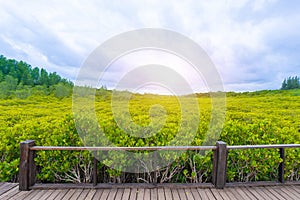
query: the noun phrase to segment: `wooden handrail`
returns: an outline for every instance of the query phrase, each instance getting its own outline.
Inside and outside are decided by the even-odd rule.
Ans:
[[[229,150],[258,149],[264,148],[273,149],[279,149],[279,155],[282,161],[279,165],[278,170],[278,178],[279,182],[284,183],[284,165],[285,159],[284,148],[300,148],[300,144],[291,144],[251,145],[241,145],[227,146],[225,142],[219,141],[216,142],[216,146],[164,146],[142,147],[88,147],[66,146],[35,146],[35,141],[31,140],[29,140],[20,143],[20,155],[19,186],[19,190],[29,190],[35,183],[35,177],[36,169],[34,161],[35,151],[65,150],[70,151],[83,151],[88,150],[94,152],[94,156],[93,185],[97,185],[97,162],[95,151],[113,151],[111,150],[119,151],[174,151],[197,150],[201,151],[214,150],[213,162],[212,181],[216,188],[224,188],[226,181],[227,158]]]
[[[86,147],[66,146],[34,146],[29,149],[32,150],[36,151],[43,150],[60,150],[79,151],[85,150],[94,151],[110,151],[114,150],[119,151],[155,151],[160,150],[171,151],[190,150],[215,150],[217,146],[163,146],[143,147]]]
[[[149,151],[164,150],[168,151],[169,150],[180,150],[214,150],[218,148],[215,146],[163,146],[141,147],[88,147],[66,146],[33,146],[29,148],[31,149],[30,150],[38,151],[43,150],[49,151],[47,150],[58,150],[79,151],[87,150],[92,151],[109,151],[114,150],[119,151],[117,150],[128,151]],[[300,148],[300,144],[272,144],[270,145],[239,145],[227,146],[228,151],[229,150],[234,149],[248,149],[267,148],[271,149],[278,148]]]
[[[300,148],[300,144],[273,144],[269,145],[241,145],[227,146],[227,149],[249,149],[266,148],[272,149],[277,148]]]

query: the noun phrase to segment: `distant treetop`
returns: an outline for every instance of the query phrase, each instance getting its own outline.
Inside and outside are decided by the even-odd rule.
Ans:
[[[27,85],[32,86],[41,85],[49,87],[50,86],[55,85],[59,83],[63,83],[68,85],[72,85],[73,83],[59,76],[56,72],[50,73],[49,73],[44,69],[42,67],[41,71],[38,67],[33,68],[28,64],[22,61],[17,61],[13,59],[8,59],[2,55],[0,55],[0,82],[5,80],[5,76],[10,76],[15,79],[17,79],[17,84]]]
[[[0,55],[0,98],[7,98],[15,96],[21,98],[25,98],[33,94],[37,94],[37,93],[49,95],[49,94],[53,94],[57,97],[61,98],[70,95],[73,87],[73,83],[64,78],[60,76],[55,72],[48,73],[45,69],[36,67],[33,68],[28,64],[22,61],[17,61],[13,59],[8,59],[2,55]]]
[[[284,80],[282,83],[282,85],[281,90],[285,90],[294,89],[300,88],[300,78],[297,76],[293,76],[295,77],[289,77],[285,79]]]

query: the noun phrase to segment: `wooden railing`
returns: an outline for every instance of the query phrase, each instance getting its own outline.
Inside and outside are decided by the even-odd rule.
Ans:
[[[35,152],[41,150],[45,151],[50,150],[57,150],[80,151],[87,150],[95,152],[100,151],[108,151],[113,150],[122,151],[156,151],[161,150],[176,151],[191,150],[210,150],[214,151],[213,162],[212,179],[212,183],[215,187],[219,189],[223,189],[226,183],[226,179],[227,157],[229,150],[246,149],[257,149],[264,148],[275,149],[279,149],[279,155],[282,161],[279,165],[278,170],[278,181],[284,184],[284,163],[285,159],[284,150],[286,148],[300,148],[300,144],[285,144],[263,145],[251,145],[231,146],[227,146],[225,142],[219,141],[216,142],[216,146],[167,146],[145,147],[83,147],[61,146],[35,146],[35,141],[29,140],[20,143],[20,158],[19,181],[19,190],[29,190],[35,183],[36,177],[36,167],[34,162]],[[93,185],[96,186],[97,184],[97,160],[94,156],[93,167]]]

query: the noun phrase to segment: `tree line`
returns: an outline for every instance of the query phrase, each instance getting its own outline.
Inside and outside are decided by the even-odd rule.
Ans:
[[[300,88],[300,77],[296,76],[292,77],[289,77],[285,79],[284,80],[282,83],[281,90],[285,90],[294,89]]]
[[[40,69],[37,67],[32,68],[31,66],[25,62],[21,61],[17,61],[13,59],[8,59],[2,55],[0,55],[0,98],[7,98],[15,96],[21,98],[25,98],[33,94],[39,94],[48,95],[52,94],[60,98],[70,95],[73,87],[73,83],[64,78],[60,76],[55,72],[48,73],[44,68]]]

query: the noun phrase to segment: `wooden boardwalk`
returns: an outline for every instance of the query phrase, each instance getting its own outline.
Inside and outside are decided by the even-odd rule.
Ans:
[[[253,187],[255,186],[247,187],[243,186],[235,187],[227,187],[223,190],[219,189],[219,190],[212,187],[208,188],[153,188],[149,189],[145,188],[128,188],[96,189],[46,189],[48,190],[40,189],[36,189],[29,191],[19,191],[18,183],[0,183],[0,199],[3,200],[13,199],[20,200],[55,200],[53,199],[60,200],[60,199],[67,200],[90,200],[94,199],[107,200],[150,200],[170,200],[174,199],[179,200],[213,199],[228,200],[235,199],[239,200],[246,199],[268,199],[272,200],[277,199],[284,199],[289,200],[293,199],[298,200],[300,199],[300,185],[267,186]]]

